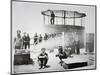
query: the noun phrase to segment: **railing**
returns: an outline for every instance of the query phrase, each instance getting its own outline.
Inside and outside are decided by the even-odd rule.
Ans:
[[[41,13],[43,16],[44,24],[52,24],[50,23],[51,17],[51,12],[53,11],[55,15],[54,20],[54,25],[73,25],[84,26],[85,20],[85,18],[86,14],[77,12],[78,11],[72,11],[58,10],[49,10],[45,11],[42,11]]]

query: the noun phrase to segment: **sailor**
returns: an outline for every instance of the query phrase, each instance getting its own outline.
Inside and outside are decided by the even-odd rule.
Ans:
[[[51,19],[50,20],[51,24],[54,24],[55,20],[55,15],[53,11],[51,13]]]
[[[40,65],[40,68],[38,69],[46,68],[48,66],[46,65],[48,61],[48,54],[44,51],[47,49],[43,48],[42,47],[41,52],[38,57],[38,61]]]

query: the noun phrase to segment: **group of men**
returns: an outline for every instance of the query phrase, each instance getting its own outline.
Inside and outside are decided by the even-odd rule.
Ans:
[[[39,35],[36,34],[38,33],[35,33],[34,38],[34,44],[37,45],[39,43],[41,43],[43,38],[41,34]]]
[[[39,69],[42,69],[43,67],[43,69],[47,67],[48,58],[49,58],[47,53],[45,52],[46,50],[47,49],[43,48],[42,47],[41,52],[38,57],[38,60],[40,67]],[[58,53],[54,56],[59,57],[60,60],[60,64],[63,62],[62,59],[66,59],[71,55],[67,53],[66,53],[61,45],[60,47],[59,45],[58,52]]]
[[[22,36],[23,46],[24,47],[22,48],[27,49],[27,46],[29,50],[30,48],[30,37],[28,33],[27,36],[25,31],[23,38]]]
[[[37,44],[42,42],[44,40],[45,41],[49,39],[49,38],[53,38],[57,35],[54,33],[53,34],[49,33],[51,34],[45,33],[43,37],[41,34],[37,35],[37,33],[35,33],[34,38],[34,44],[37,45]]]
[[[15,49],[27,49],[27,46],[29,50],[30,48],[30,37],[28,33],[27,35],[25,31],[24,34],[21,38],[21,32],[19,29],[17,32],[17,36],[14,40],[15,45]],[[47,49],[43,48],[42,47],[41,52],[38,57],[38,61],[40,65],[40,68],[38,69],[46,68],[47,67],[46,63],[47,65],[48,59],[49,58],[47,53],[45,52],[46,50]],[[61,60],[67,58],[71,55],[69,53],[68,55],[65,51],[62,46],[59,46],[58,50],[58,54],[54,56],[59,57],[61,63],[63,61]],[[42,37],[41,33],[39,37],[40,38],[38,38],[37,32],[34,37],[34,42],[36,45],[37,43],[38,45],[37,40],[39,40],[39,42],[42,42],[43,39],[46,40],[48,39],[48,35],[46,33],[44,37]],[[81,53],[80,52],[80,43],[78,40],[77,45],[73,44],[76,45],[72,47],[72,50],[75,50],[76,47],[77,51],[77,54]],[[50,34],[50,37],[52,35],[52,37],[57,36],[55,34]]]
[[[28,49],[26,48],[30,49],[30,41],[31,41],[30,37],[28,33],[24,32],[23,36],[21,36],[21,31],[19,30],[17,30],[17,35],[14,39],[14,48],[17,49]],[[44,40],[45,41],[49,39],[49,38],[53,38],[57,35],[55,33],[51,34],[52,33],[49,34],[45,33],[43,37],[41,34],[37,35],[37,33],[35,33],[34,38],[34,45],[36,45],[40,43]]]
[[[55,56],[55,57],[59,57],[61,66],[62,66],[63,60],[61,59],[67,59],[69,56],[70,58],[73,53],[71,51],[74,49],[72,48],[71,50],[67,50],[66,52],[65,48],[64,50],[62,46],[59,46],[58,48],[58,52]],[[39,69],[42,69],[43,67],[43,69],[47,67],[47,65],[46,65],[48,61],[48,57],[49,58],[47,53],[45,52],[46,50],[47,49],[43,48],[42,47],[41,52],[38,57],[38,60],[40,67]],[[75,53],[80,54],[80,51],[79,42],[78,40],[78,44],[77,47],[78,45],[77,52]]]
[[[30,49],[30,37],[28,33],[27,32],[27,35],[25,31],[23,37],[21,37],[21,31],[19,30],[17,30],[17,35],[14,39],[14,48],[17,49],[28,49],[26,48]]]

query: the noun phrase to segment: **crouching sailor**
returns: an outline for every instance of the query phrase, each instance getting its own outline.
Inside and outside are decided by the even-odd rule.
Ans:
[[[48,54],[44,51],[47,49],[43,48],[42,47],[41,52],[38,57],[38,60],[40,67],[39,69],[42,69],[43,67],[43,69],[47,67],[46,65],[48,61]]]

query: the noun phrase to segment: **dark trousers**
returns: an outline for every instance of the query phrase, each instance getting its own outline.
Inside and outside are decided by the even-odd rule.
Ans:
[[[39,43],[43,42],[42,41],[42,39],[39,39]]]
[[[55,21],[54,18],[51,18],[50,22],[52,23],[50,24],[54,24]]]
[[[38,59],[40,62],[40,67],[42,68],[44,65],[45,67],[48,61],[48,59],[46,58],[38,58]]]
[[[69,56],[61,53],[60,52],[58,55],[55,56],[60,58],[59,59],[62,61],[62,59],[65,59]]]
[[[34,39],[34,43],[35,45],[38,44],[38,39]]]
[[[64,56],[59,56],[60,61],[61,60],[67,58],[67,56],[63,55]]]
[[[80,49],[78,47],[76,51],[78,52],[75,53],[80,54]]]
[[[72,48],[71,52],[74,53],[75,53],[75,47],[72,47]]]
[[[23,49],[26,49],[27,47],[27,42],[23,42]]]

